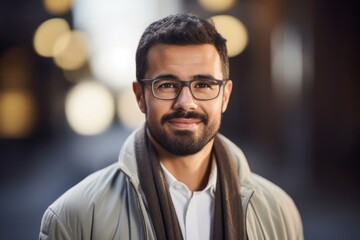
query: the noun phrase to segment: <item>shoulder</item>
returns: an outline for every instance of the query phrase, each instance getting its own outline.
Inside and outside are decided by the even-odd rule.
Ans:
[[[256,208],[264,210],[275,211],[280,211],[280,209],[284,209],[288,210],[293,214],[294,218],[297,218],[298,213],[294,202],[290,196],[281,188],[270,181],[252,172],[249,167],[248,162],[243,152],[238,146],[222,135],[218,134],[219,137],[222,141],[227,147],[231,156],[235,163],[235,167],[237,167],[237,171],[239,178],[241,188],[245,188],[249,190],[249,192],[253,192],[250,201]]]
[[[55,212],[61,210],[65,209],[67,207],[75,207],[84,206],[85,204],[89,204],[97,202],[100,198],[104,196],[114,180],[114,179],[118,174],[118,170],[115,163],[111,165],[93,173],[88,176],[67,191],[50,206]]]
[[[295,207],[295,205],[293,201],[289,195],[281,188],[275,184],[268,180],[252,172],[251,176],[253,181],[252,180],[252,184],[254,191],[254,197],[261,199],[272,205],[275,204],[281,206],[286,206]]]
[[[302,224],[299,212],[293,200],[283,189],[266,179],[256,174],[252,173],[251,176],[253,189],[254,191],[249,204],[247,214],[247,221],[254,223],[248,228],[256,228],[257,224],[261,225],[261,230],[265,236],[272,238],[271,236],[280,236],[280,239],[302,239],[303,235]]]
[[[51,238],[62,239],[72,239],[81,234],[84,239],[90,239],[86,236],[91,234],[91,229],[97,215],[110,215],[118,209],[120,209],[114,205],[119,204],[113,199],[118,199],[120,193],[126,186],[126,182],[125,178],[117,168],[117,164],[113,164],[88,176],[66,192],[53,203],[48,208],[44,213],[41,225],[41,231],[40,235],[47,236]],[[40,239],[47,239],[45,236]]]
[[[248,162],[242,151],[238,146],[222,135],[218,134],[219,139],[224,143],[230,156],[231,156],[235,164],[235,167],[239,177],[241,197],[246,220],[247,230],[250,239],[299,239],[303,239],[302,222],[297,208],[291,197],[282,189],[268,180],[252,172],[249,167]]]

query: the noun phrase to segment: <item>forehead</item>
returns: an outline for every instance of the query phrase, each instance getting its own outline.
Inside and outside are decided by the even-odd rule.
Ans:
[[[221,65],[220,57],[215,47],[210,44],[188,45],[156,44],[149,49],[147,56],[147,63],[148,67],[145,76],[148,78],[152,78],[160,74],[172,74],[180,77],[188,77],[200,74],[207,74],[216,75],[213,77],[222,78]]]

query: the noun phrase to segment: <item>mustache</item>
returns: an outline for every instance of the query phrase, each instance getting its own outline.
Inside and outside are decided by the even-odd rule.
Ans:
[[[208,117],[204,114],[196,112],[191,112],[179,110],[168,114],[165,114],[161,119],[161,124],[166,124],[164,123],[172,119],[177,118],[197,119],[199,119],[206,125],[208,122]]]

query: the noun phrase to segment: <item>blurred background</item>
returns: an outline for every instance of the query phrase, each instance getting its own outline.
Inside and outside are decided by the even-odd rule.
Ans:
[[[37,239],[42,215],[46,208],[65,191],[89,174],[116,161],[120,147],[129,133],[143,122],[144,118],[138,110],[130,86],[135,77],[135,50],[140,36],[147,25],[160,18],[173,13],[189,11],[212,20],[218,30],[228,41],[231,75],[234,85],[230,106],[224,116],[221,132],[239,145],[243,150],[253,171],[275,182],[292,196],[302,216],[306,239],[356,239],[360,234],[359,179],[360,141],[359,14],[351,1],[315,0],[219,0],[57,0],[19,1],[1,0],[0,5],[0,239]]]

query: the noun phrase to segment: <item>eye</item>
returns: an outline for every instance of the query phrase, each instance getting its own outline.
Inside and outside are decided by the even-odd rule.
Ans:
[[[200,80],[202,81],[198,81],[194,82],[194,87],[197,88],[203,89],[210,88],[210,89],[217,85],[217,83],[215,81],[211,80]]]
[[[212,86],[209,86],[209,84],[202,82],[200,82],[196,84],[195,87],[196,88],[207,88]]]
[[[167,89],[171,89],[178,88],[179,86],[179,85],[176,81],[168,80],[159,80],[155,82],[154,81],[154,85],[155,89],[160,89],[164,90]]]
[[[166,82],[164,83],[159,83],[158,88],[175,88],[176,86],[174,83],[170,82]]]

